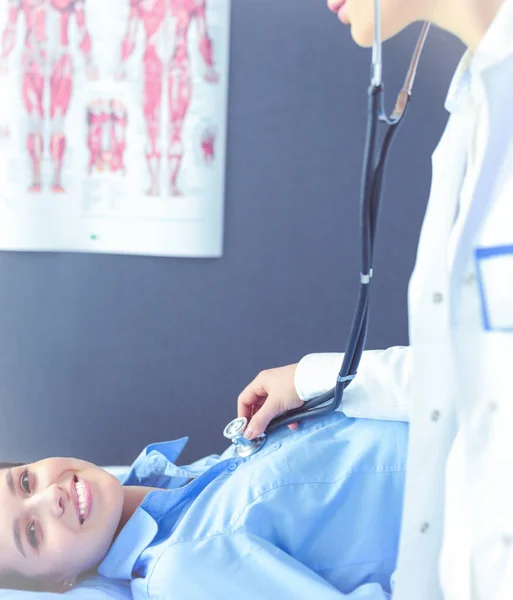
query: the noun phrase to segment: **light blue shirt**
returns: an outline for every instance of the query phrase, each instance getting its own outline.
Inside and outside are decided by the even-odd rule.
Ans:
[[[396,563],[402,508],[408,429],[405,423],[349,419],[339,412],[302,423],[296,433],[284,428],[269,435],[265,447],[249,458],[235,458],[232,445],[221,456],[213,455],[181,468],[174,464],[188,439],[150,445],[140,454],[123,483],[166,488],[148,493],[115,541],[99,568],[100,574],[117,579],[132,579],[131,588],[135,600],[211,600],[242,597],[246,600],[317,599],[384,600],[390,598],[390,579]]]

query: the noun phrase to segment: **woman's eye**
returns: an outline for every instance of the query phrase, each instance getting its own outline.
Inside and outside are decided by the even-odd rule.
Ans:
[[[28,470],[24,470],[20,478],[20,485],[23,490],[28,494],[32,493],[31,492],[30,483],[28,476]]]
[[[27,530],[27,537],[29,542],[32,547],[36,550],[38,549],[38,542],[36,529],[35,527],[35,523],[32,521],[28,527]]]

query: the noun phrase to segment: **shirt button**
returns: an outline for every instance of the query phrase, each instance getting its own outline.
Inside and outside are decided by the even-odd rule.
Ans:
[[[237,464],[233,464],[233,463],[229,465],[228,470],[231,471],[235,471],[237,468]]]
[[[433,294],[433,301],[435,304],[439,304],[443,302],[443,296],[441,293],[437,292]]]
[[[491,401],[488,406],[489,411],[492,413],[493,413],[497,412],[498,408],[498,404],[494,401]]]
[[[428,522],[424,522],[421,526],[420,528],[420,532],[423,534],[426,533],[429,528],[429,524]]]
[[[439,420],[440,416],[440,411],[438,410],[433,410],[431,414],[431,419],[433,422],[437,422]]]
[[[501,538],[503,545],[509,547],[513,542],[513,536],[509,534],[503,534]]]

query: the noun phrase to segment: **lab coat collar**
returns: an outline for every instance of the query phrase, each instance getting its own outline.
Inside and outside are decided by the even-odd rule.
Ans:
[[[509,56],[513,54],[513,0],[504,0],[494,20],[486,32],[477,49],[472,64],[472,71],[476,73],[480,73],[496,65]]]
[[[458,66],[451,82],[448,94],[445,103],[446,110],[451,113],[456,113],[463,107],[470,91],[470,65],[472,61],[472,54],[468,50],[462,58]]]
[[[484,72],[498,64],[513,53],[513,0],[504,0],[494,20],[486,32],[474,54],[469,50],[465,53],[460,62],[453,77],[446,100],[445,107],[451,113],[456,112],[463,106],[471,90],[471,79],[481,77]]]

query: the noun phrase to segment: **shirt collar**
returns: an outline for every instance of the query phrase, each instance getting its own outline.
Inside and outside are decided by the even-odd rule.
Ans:
[[[132,571],[135,563],[141,553],[152,541],[158,530],[158,523],[151,510],[146,510],[142,507],[150,503],[151,491],[125,525],[112,545],[108,553],[99,566],[98,573],[108,577],[118,579],[131,579]],[[160,487],[169,489],[178,488],[189,473],[174,464],[187,444],[188,436],[173,441],[151,444],[144,448],[132,465],[128,473],[122,481],[122,485],[141,485],[151,487]],[[176,494],[170,500],[179,498]]]
[[[445,104],[446,109],[452,113],[458,111],[465,101],[471,89],[472,79],[479,77],[487,70],[495,66],[513,53],[513,36],[511,32],[513,28],[513,0],[504,0],[495,18],[474,53],[468,50],[461,59],[451,83]]]
[[[134,568],[143,551],[150,545],[159,530],[159,525],[164,517],[172,515],[174,520],[180,515],[172,512],[178,505],[182,505],[186,510],[186,502],[193,499],[212,481],[219,475],[229,469],[230,465],[245,461],[241,458],[229,458],[215,463],[205,472],[187,486],[176,489],[150,491],[125,525],[113,543],[107,555],[99,565],[98,571],[101,575],[114,579],[131,579]],[[168,521],[164,534],[169,535],[172,528],[172,523]]]
[[[98,567],[98,573],[106,577],[114,579],[128,580],[132,578],[132,573],[134,565],[142,552],[153,540],[158,530],[158,525],[154,517],[139,506],[125,525],[120,533],[113,543],[108,553]],[[156,492],[150,492],[149,495]]]
[[[131,579],[133,570],[138,558],[154,539],[159,529],[159,522],[164,515],[169,514],[179,504],[188,498],[193,498],[211,481],[226,470],[233,463],[243,462],[245,459],[208,457],[186,467],[178,467],[174,464],[189,440],[188,436],[177,440],[152,444],[146,447],[134,462],[127,476],[122,481],[123,485],[140,485],[167,489],[166,493],[159,491],[150,491],[141,504],[127,522],[112,545],[107,555],[97,568],[100,574],[113,579]],[[184,483],[192,477],[193,481],[184,488]]]
[[[174,464],[185,447],[189,439],[188,436],[172,441],[150,444],[143,450],[131,466],[130,470],[122,482],[123,485],[142,485],[150,487],[160,487],[170,489],[177,487],[183,484],[185,480],[192,477],[186,467],[179,467]]]

